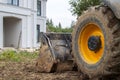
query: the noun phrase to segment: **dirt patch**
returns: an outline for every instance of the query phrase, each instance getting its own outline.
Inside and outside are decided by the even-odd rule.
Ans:
[[[34,60],[35,61],[25,62],[16,62],[6,61],[8,62],[4,61],[0,61],[0,80],[82,80],[81,77],[80,73],[72,71],[70,71],[62,73],[40,73],[36,71],[35,66],[36,61]]]

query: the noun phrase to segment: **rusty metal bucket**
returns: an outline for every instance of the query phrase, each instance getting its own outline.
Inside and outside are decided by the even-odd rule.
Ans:
[[[37,71],[42,72],[56,72],[71,71],[73,69],[74,65],[73,58],[71,52],[71,34],[67,34],[53,33],[42,33],[40,34],[41,36],[41,45],[39,57],[37,60],[36,67]]]

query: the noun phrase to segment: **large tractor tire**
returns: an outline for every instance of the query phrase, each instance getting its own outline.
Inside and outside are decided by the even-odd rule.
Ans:
[[[77,22],[72,35],[73,36],[72,41],[72,48],[74,57],[80,71],[84,73],[82,74],[89,76],[89,78],[99,77],[108,76],[109,76],[109,79],[115,78],[120,72],[120,24],[119,20],[115,17],[112,11],[107,7],[95,7],[91,8],[87,11],[81,16],[78,18],[78,22]]]

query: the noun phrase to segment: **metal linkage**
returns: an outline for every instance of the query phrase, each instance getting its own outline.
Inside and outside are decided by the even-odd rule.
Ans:
[[[53,58],[56,62],[56,56],[54,52],[54,50],[51,43],[50,39],[47,37],[45,33],[42,33],[44,38],[46,39],[51,52]]]

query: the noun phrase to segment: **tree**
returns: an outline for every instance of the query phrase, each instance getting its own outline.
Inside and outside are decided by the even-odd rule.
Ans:
[[[59,22],[58,26],[61,30],[61,26],[62,27],[60,22]]]
[[[83,11],[87,10],[88,8],[89,7],[99,5],[101,2],[101,0],[70,0],[69,3],[71,6],[71,11],[73,15],[77,15],[77,17],[81,15]]]
[[[75,24],[75,21],[72,21],[71,24],[71,28],[74,28]]]
[[[46,24],[48,26],[54,26],[52,19],[48,20],[50,19],[47,19]]]
[[[47,28],[47,32],[50,32],[55,30],[54,25],[52,19],[48,20],[50,19],[47,19],[46,24]]]
[[[62,26],[60,22],[59,22],[58,26],[55,26],[53,23],[52,19],[47,19],[46,24],[47,28],[47,32],[58,32],[62,33],[60,32],[67,33],[71,33],[72,32],[72,28],[62,28]]]

